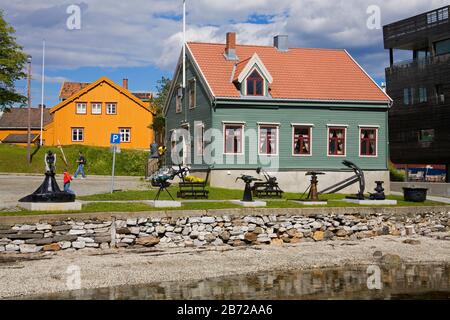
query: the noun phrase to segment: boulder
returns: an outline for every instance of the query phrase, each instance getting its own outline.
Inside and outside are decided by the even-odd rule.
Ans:
[[[284,242],[282,241],[284,240],[277,238],[273,238],[275,239],[272,239],[270,244],[276,246],[282,246]]]
[[[136,241],[136,244],[139,245],[147,246],[148,247],[153,246],[159,243],[160,241],[159,237],[149,236],[147,237],[138,238]]]
[[[43,247],[32,244],[21,244],[20,246],[19,244],[20,252],[23,253],[34,253],[39,252],[42,248]]]
[[[257,234],[253,232],[247,232],[244,236],[244,240],[247,242],[251,243],[256,241],[258,237],[258,234]]]
[[[59,243],[54,243],[50,244],[47,244],[43,246],[43,251],[57,251],[61,250],[61,247]]]
[[[228,241],[230,238],[230,233],[228,231],[224,231],[220,233],[219,236],[223,241]]]
[[[322,241],[324,238],[324,232],[322,231],[315,231],[312,238],[316,241]]]

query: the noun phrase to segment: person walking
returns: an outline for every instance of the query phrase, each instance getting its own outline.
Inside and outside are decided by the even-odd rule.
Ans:
[[[82,179],[86,178],[85,171],[84,172],[84,167],[86,163],[86,159],[81,151],[79,153],[79,157],[77,161],[76,161],[78,165],[77,169],[74,175],[74,179],[76,179],[79,173],[80,174],[81,172],[82,178]]]
[[[65,168],[63,176],[64,190],[64,191],[69,193],[74,194],[74,193],[70,188],[70,186],[72,178],[69,173],[67,169],[68,168]]]

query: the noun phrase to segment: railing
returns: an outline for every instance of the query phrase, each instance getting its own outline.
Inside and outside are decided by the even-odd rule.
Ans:
[[[450,53],[442,55],[441,55],[423,58],[413,59],[400,61],[395,63],[389,68],[391,71],[395,71],[400,70],[412,68],[427,68],[427,67],[442,63],[450,63]]]
[[[449,23],[449,18],[448,14],[450,9],[450,6],[447,6],[403,20],[384,26],[383,30],[384,36],[385,41],[390,40],[410,34],[413,34],[420,31],[429,29],[444,24]]]

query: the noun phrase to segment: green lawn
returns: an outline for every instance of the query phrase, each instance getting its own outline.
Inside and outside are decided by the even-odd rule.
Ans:
[[[108,193],[78,197],[80,200],[95,201],[133,200],[153,200],[156,194],[157,190],[153,188],[148,190],[136,190],[116,192],[112,194]],[[225,200],[242,199],[243,190],[217,188],[209,187],[209,196],[208,200]],[[328,204],[327,207],[339,207],[358,206],[358,205],[340,201],[336,201],[345,198],[346,194],[326,194],[324,195],[320,195],[320,200],[328,200]],[[427,200],[423,203],[408,202],[403,200],[402,196],[389,195],[388,199],[397,200],[399,206],[424,206],[443,205],[443,203],[436,202]],[[309,207],[290,201],[278,201],[269,199],[268,207]],[[282,200],[298,200],[301,195],[297,193],[284,193]],[[176,186],[172,186],[168,188],[175,200],[183,200],[183,199],[175,197],[178,189]],[[160,200],[170,200],[169,195],[165,192],[160,195]],[[209,206],[214,209],[217,203],[210,203]]]
[[[58,173],[62,173],[65,165],[62,160],[62,155],[60,151],[57,147],[42,147],[38,149],[34,146],[32,150],[33,154],[31,166],[27,162],[27,151],[26,147],[6,144],[0,144],[0,172],[19,173],[44,173],[44,156],[47,151],[51,150],[56,153],[57,157],[56,169]],[[83,152],[87,160],[87,164],[85,170],[87,175],[111,175],[112,155],[109,148],[95,147],[76,145],[64,146],[63,149],[69,165],[69,171],[73,174],[76,169],[76,161],[79,151]],[[148,153],[143,151],[135,150],[123,150],[116,156],[116,175],[121,175],[144,176],[145,164],[147,160]]]

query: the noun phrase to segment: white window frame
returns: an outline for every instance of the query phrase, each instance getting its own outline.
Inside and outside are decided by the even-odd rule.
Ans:
[[[74,142],[84,142],[84,128],[80,127],[72,127],[71,130],[71,141]],[[77,132],[76,137],[77,135],[77,139],[76,140],[72,139],[74,138],[74,132],[75,130]],[[82,139],[80,141],[78,138],[80,131]]]
[[[196,139],[200,139],[195,141],[194,140],[195,151],[197,156],[203,156],[204,154],[204,147],[205,149],[204,140],[204,127],[205,129],[204,123],[196,123],[195,126],[194,135],[197,129],[201,134],[201,140],[197,135]],[[199,152],[200,149],[196,149],[200,146],[198,146],[199,142],[201,144],[201,152]]]
[[[245,122],[223,122],[223,131],[222,129],[223,135],[223,154],[226,155],[244,155],[245,153]],[[226,150],[226,126],[240,126],[242,131],[241,138],[242,139],[241,144],[241,153],[227,153]]]
[[[197,85],[196,82],[196,78],[191,78],[188,82],[188,89],[189,87],[188,96],[188,107],[190,110],[196,108],[196,89]],[[191,91],[192,87],[194,92],[193,94],[194,100],[192,106],[191,105]]]
[[[265,97],[266,95],[266,79],[258,69],[256,66],[254,67],[253,67],[247,75],[244,80],[245,86],[245,96],[254,97]],[[262,79],[263,84],[263,88],[262,95],[249,95],[248,92],[247,84],[247,80],[254,71],[255,71],[259,74]]]
[[[99,115],[102,114],[102,103],[100,102],[91,102],[91,114],[95,115]],[[100,108],[99,112],[94,112],[94,105],[96,106],[100,106]]]
[[[379,143],[378,144],[379,133],[378,135],[379,130],[379,126],[369,125],[359,125],[358,132],[358,153],[359,157],[364,158],[377,158],[378,156],[378,149]],[[364,129],[371,129],[375,130],[375,138],[376,142],[375,149],[375,155],[362,155],[361,152],[361,131]]]
[[[291,155],[295,157],[311,157],[313,154],[313,130],[314,124],[291,123],[291,128]],[[294,151],[294,139],[295,127],[298,127],[309,128],[310,133],[310,137],[309,141],[310,145],[310,153],[308,154],[295,154]]]
[[[278,123],[270,123],[258,122],[258,139],[257,143],[258,151],[258,155],[262,156],[273,157],[279,156],[279,128],[280,124]],[[276,147],[276,153],[270,154],[266,153],[262,153],[260,149],[261,127],[266,127],[275,128],[276,130],[276,141],[275,145]]]
[[[76,102],[76,114],[87,114],[87,103],[85,102]],[[82,108],[81,109],[81,110],[80,112],[80,107],[81,107],[83,106],[84,106],[84,112]]]
[[[129,127],[121,127],[120,129],[119,127],[120,141],[122,143],[131,143],[131,128]],[[128,141],[126,141],[122,138],[126,135],[127,132],[123,132],[124,130],[128,130]]]
[[[327,157],[346,157],[347,155],[347,151],[348,129],[348,125],[344,124],[327,124],[327,136],[326,134],[327,147],[326,151]],[[344,135],[345,139],[344,144],[344,154],[340,155],[337,155],[329,154],[329,139],[330,129],[332,128],[340,128],[344,129]]]
[[[178,86],[176,91],[175,102],[175,112],[177,113],[181,113],[183,110],[182,100],[183,92],[182,92],[183,90],[181,86]]]
[[[117,102],[107,102],[106,105],[106,114],[109,115],[116,115],[117,113]],[[110,106],[112,106],[112,105],[116,106],[114,108],[114,112],[110,112]]]

